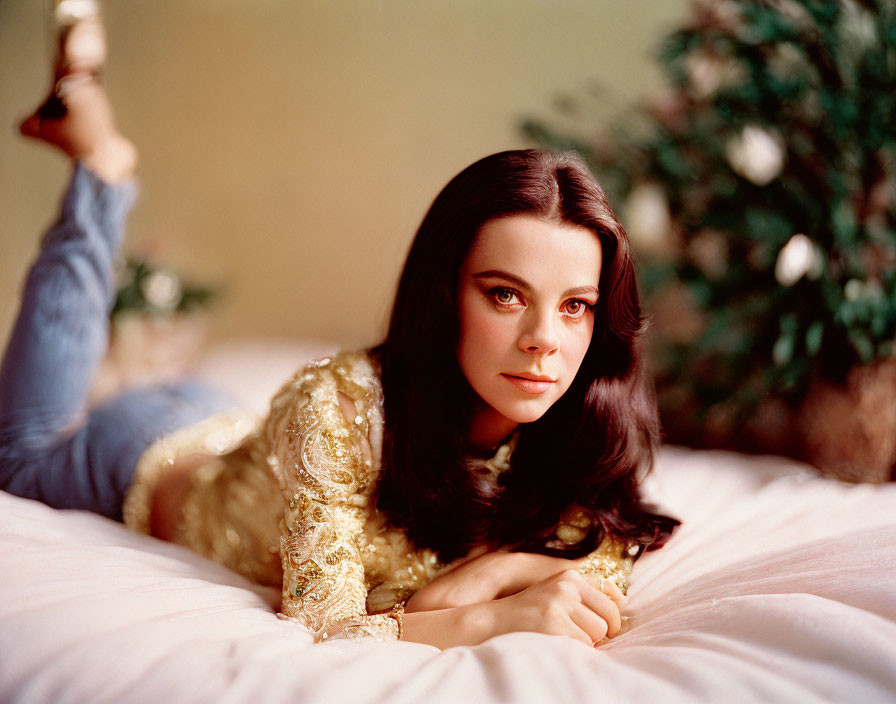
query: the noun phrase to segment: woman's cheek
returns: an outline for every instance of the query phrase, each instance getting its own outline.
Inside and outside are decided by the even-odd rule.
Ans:
[[[506,312],[496,310],[494,306],[486,301],[477,301],[468,307],[468,314],[464,322],[463,334],[472,344],[481,349],[491,349],[497,347],[506,342],[506,338],[513,333],[515,328],[513,316],[508,316]]]
[[[488,340],[491,331],[498,327],[500,323],[500,316],[495,315],[493,308],[482,305],[476,306],[471,317],[470,326],[471,327],[470,334],[478,341],[483,342]]]
[[[579,337],[579,350],[581,356],[583,359],[591,342],[594,326],[593,313],[589,318],[582,323],[582,331]]]
[[[584,320],[579,323],[570,331],[571,333],[566,342],[566,348],[568,352],[568,358],[575,367],[572,371],[574,376],[585,356],[590,345],[593,332],[594,323],[593,318],[589,320]]]
[[[501,321],[493,306],[485,305],[471,295],[461,300],[460,323],[461,327],[458,354],[462,369],[468,380],[472,382],[471,375],[476,376],[486,371],[485,367],[489,367],[488,360],[490,350],[494,349],[494,344]]]

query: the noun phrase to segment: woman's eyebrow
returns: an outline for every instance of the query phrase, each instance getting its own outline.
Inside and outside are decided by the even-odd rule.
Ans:
[[[525,290],[530,290],[531,286],[523,279],[515,275],[499,270],[489,270],[471,275],[474,279],[485,278],[500,278],[512,283]]]
[[[473,279],[495,278],[499,278],[514,284],[520,288],[527,291],[531,290],[531,285],[523,279],[513,274],[499,270],[488,270],[471,275]],[[589,294],[600,295],[597,286],[589,286],[576,287],[568,290],[562,295],[567,296]]]
[[[597,287],[588,285],[567,290],[564,294],[564,296],[569,296],[589,294],[594,294],[595,296],[599,296],[599,291]]]

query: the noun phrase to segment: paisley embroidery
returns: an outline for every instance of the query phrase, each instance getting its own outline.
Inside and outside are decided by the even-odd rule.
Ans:
[[[367,354],[347,352],[306,365],[273,397],[270,413],[260,432],[249,435],[240,446],[200,470],[184,506],[184,523],[176,541],[261,583],[282,585],[282,615],[313,630],[316,639],[367,637],[394,639],[398,636],[397,623],[387,612],[398,602],[408,598],[446,569],[432,550],[415,548],[402,531],[389,527],[374,505],[382,452],[383,399],[378,370]],[[587,570],[615,580],[624,591],[633,559],[619,542],[607,540],[586,561]],[[471,460],[471,468],[492,483],[507,468],[516,440],[516,433],[488,460]],[[555,535],[560,542],[571,545],[584,537],[591,518],[575,507],[562,518]],[[348,420],[339,404],[339,392],[354,402],[356,416]],[[185,446],[178,453],[191,451]]]

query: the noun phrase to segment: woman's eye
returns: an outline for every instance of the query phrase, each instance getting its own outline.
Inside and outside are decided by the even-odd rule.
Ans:
[[[573,300],[567,301],[564,306],[567,314],[571,317],[576,318],[582,317],[587,311],[593,309],[594,306],[582,300],[574,299]]]
[[[503,305],[512,305],[519,302],[519,297],[513,290],[504,288],[494,288],[489,293],[496,302]]]

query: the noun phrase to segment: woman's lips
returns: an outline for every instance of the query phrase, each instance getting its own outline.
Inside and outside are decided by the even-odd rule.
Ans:
[[[534,395],[541,394],[549,390],[556,381],[546,380],[537,380],[506,374],[501,375],[524,392]]]

